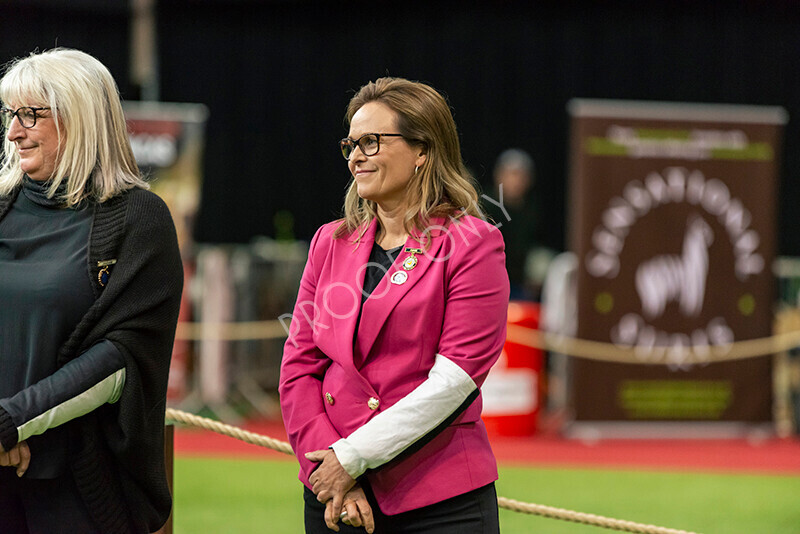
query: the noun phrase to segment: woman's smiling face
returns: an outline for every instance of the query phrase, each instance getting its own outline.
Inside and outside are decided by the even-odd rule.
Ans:
[[[358,194],[361,198],[374,201],[384,209],[391,209],[403,204],[405,200],[406,188],[414,175],[415,169],[425,161],[425,155],[420,153],[419,148],[411,147],[403,137],[380,137],[378,153],[371,156],[365,156],[359,148],[355,148],[348,161],[348,167],[355,180]],[[364,105],[354,114],[350,123],[349,138],[357,139],[368,133],[397,134],[397,114],[384,103],[373,101]]]
[[[54,170],[58,163],[60,153],[60,141],[55,118],[50,109],[36,111],[35,125],[30,128],[24,128],[17,117],[13,119],[6,133],[7,139],[15,144],[19,155],[21,168],[31,179],[39,181],[47,181],[52,177]]]

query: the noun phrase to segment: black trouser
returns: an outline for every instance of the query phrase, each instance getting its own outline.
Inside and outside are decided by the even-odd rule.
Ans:
[[[375,534],[465,534],[499,534],[499,518],[497,497],[494,482],[483,487],[429,506],[390,516],[382,513],[368,484],[362,484],[373,513],[375,521]],[[306,534],[331,534],[325,523],[324,517],[325,505],[317,501],[312,491],[304,487],[305,517]],[[340,534],[364,534],[365,529],[346,525],[339,521]]]
[[[0,467],[0,534],[97,534],[99,531],[89,516],[89,512],[80,496],[70,472],[55,479],[35,479],[17,478],[14,467]]]

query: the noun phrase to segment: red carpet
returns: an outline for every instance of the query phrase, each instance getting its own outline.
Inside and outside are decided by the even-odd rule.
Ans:
[[[176,456],[193,455],[215,455],[231,457],[267,457],[271,459],[285,459],[289,461],[294,461],[293,457],[286,454],[243,442],[239,440],[201,429],[175,426],[174,448]],[[275,422],[261,422],[236,425],[249,431],[287,442],[287,436],[281,421]]]
[[[719,440],[603,440],[591,444],[561,438],[550,433],[523,438],[511,437],[492,437],[492,445],[499,462],[503,464],[521,464],[548,467],[582,467],[681,470],[770,474],[800,476],[800,439],[767,439],[753,442],[743,439]],[[175,433],[175,451],[177,456],[204,455],[294,460],[290,456],[200,429],[177,427]],[[243,425],[247,430],[285,441],[286,435],[281,422],[259,422]]]
[[[794,476],[800,475],[800,440],[769,439],[754,444],[742,439],[718,440],[605,440],[590,444],[555,437],[509,438],[492,438],[493,449],[499,461],[506,464],[517,463],[529,465],[554,466],[663,469],[668,470],[693,470],[723,472],[745,472]]]

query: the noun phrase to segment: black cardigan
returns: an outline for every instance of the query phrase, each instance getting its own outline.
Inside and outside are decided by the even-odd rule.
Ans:
[[[90,237],[87,271],[97,298],[58,353],[58,364],[62,366],[102,339],[113,341],[125,359],[126,381],[119,403],[105,405],[86,415],[65,424],[70,426],[71,468],[82,497],[93,517],[105,534],[154,532],[166,522],[172,504],[165,473],[163,446],[167,379],[183,283],[183,271],[173,222],[165,203],[154,194],[141,189],[132,189],[105,202],[96,204]],[[105,286],[100,283],[98,262],[115,260]],[[0,197],[0,221],[4,217],[19,193],[19,188],[8,197]]]

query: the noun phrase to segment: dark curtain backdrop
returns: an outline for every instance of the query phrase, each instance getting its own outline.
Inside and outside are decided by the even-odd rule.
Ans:
[[[106,65],[114,76],[124,98],[138,98],[136,87],[130,87],[128,74],[129,54],[129,31],[130,11],[127,0],[0,0],[0,64],[4,64],[15,58],[25,56],[35,50],[47,50],[58,46],[76,48],[90,53]]]
[[[389,74],[428,82],[448,95],[460,131],[465,161],[488,191],[495,158],[502,149],[515,145],[529,151],[536,161],[538,173],[535,191],[543,222],[542,241],[553,248],[562,248],[565,237],[567,122],[565,106],[570,98],[583,97],[783,105],[794,119],[788,124],[783,189],[781,253],[800,254],[800,237],[793,230],[793,204],[798,198],[798,124],[800,120],[800,71],[795,65],[800,52],[800,19],[791,3],[623,2],[512,2],[508,1],[311,3],[204,0],[162,1],[159,11],[162,93],[166,100],[205,102],[211,107],[203,200],[196,236],[203,241],[246,241],[258,234],[272,234],[274,213],[286,209],[294,215],[296,236],[308,239],[319,225],[337,216],[349,176],[335,143],[346,133],[341,119],[352,92],[370,79]]]
[[[514,146],[529,150],[537,164],[537,181],[534,193],[539,205],[543,244],[563,248],[567,210],[566,165],[568,122],[565,105],[573,97],[780,105],[788,110],[780,211],[780,254],[800,256],[800,233],[795,231],[795,205],[800,199],[800,130],[800,9],[793,1],[753,2],[599,2],[595,1],[525,2],[496,0],[448,2],[313,2],[297,0],[161,0],[157,7],[161,93],[163,101],[202,102],[210,107],[202,203],[195,234],[203,242],[245,242],[258,235],[274,235],[276,213],[292,213],[296,237],[308,240],[319,225],[338,216],[349,174],[335,144],[346,132],[342,120],[349,97],[365,82],[387,74],[425,81],[447,94],[460,130],[464,159],[488,193],[494,161],[501,149]],[[79,47],[97,56],[112,69],[125,98],[136,99],[139,94],[128,78],[128,0],[0,0],[2,59],[56,45]]]

